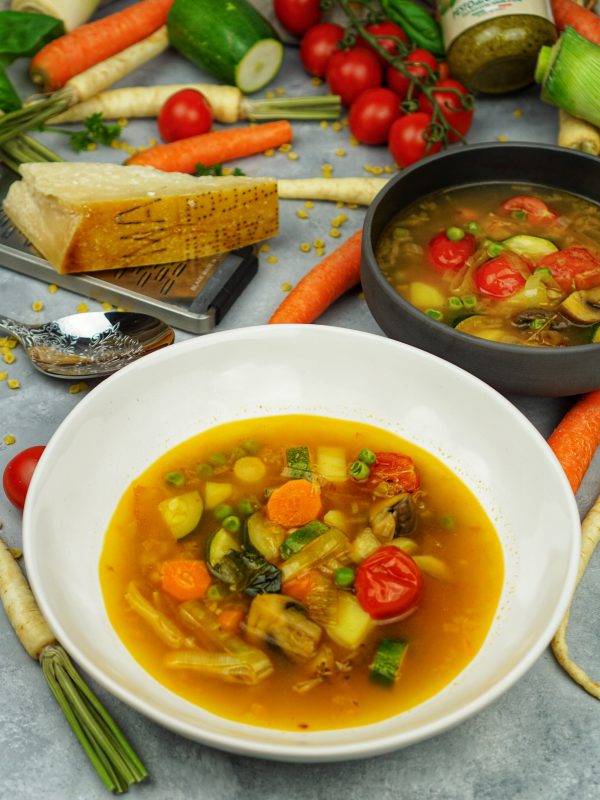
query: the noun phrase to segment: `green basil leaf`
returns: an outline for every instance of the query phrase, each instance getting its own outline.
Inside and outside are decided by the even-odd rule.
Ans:
[[[22,105],[21,100],[3,69],[0,69],[0,111],[7,112],[18,110]]]
[[[45,14],[5,10],[0,12],[0,54],[3,58],[4,64],[9,63],[19,57],[31,57],[46,44],[64,33],[63,21]]]
[[[409,37],[417,46],[428,50],[436,55],[444,55],[445,51],[441,30],[439,25],[427,11],[410,0],[382,0],[382,6],[388,18],[400,25]]]

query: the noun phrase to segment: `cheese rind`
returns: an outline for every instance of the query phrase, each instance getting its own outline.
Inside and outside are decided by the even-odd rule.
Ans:
[[[278,230],[278,206],[277,185],[275,179],[236,177],[200,178],[178,173],[166,173],[150,167],[57,162],[25,164],[21,167],[22,180],[13,183],[4,202],[4,210],[11,220],[60,274],[143,266],[187,260],[226,252],[274,236]]]

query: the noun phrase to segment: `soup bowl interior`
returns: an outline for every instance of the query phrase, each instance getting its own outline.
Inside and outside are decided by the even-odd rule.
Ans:
[[[388,336],[424,349],[458,365],[505,393],[539,396],[568,396],[594,390],[600,386],[600,343],[551,348],[499,343],[472,336],[432,319],[401,296],[386,279],[375,257],[375,248],[387,224],[403,209],[430,194],[463,186],[500,183],[547,187],[576,195],[600,205],[600,162],[594,157],[563,148],[536,144],[500,143],[459,147],[429,158],[402,172],[388,183],[371,204],[365,220],[361,262],[361,281],[367,304],[376,321]]]
[[[189,738],[235,752],[275,759],[315,761],[354,758],[386,752],[444,731],[484,707],[507,689],[533,664],[553,635],[573,590],[579,547],[579,519],[574,498],[562,470],[543,438],[517,409],[493,389],[462,370],[427,353],[383,337],[327,327],[289,325],[240,329],[184,342],[140,360],[103,382],[79,403],[53,436],[34,475],[24,514],[24,550],[29,577],[39,604],[58,638],[85,671],[121,700],[163,725]],[[223,422],[292,413],[303,413],[364,422],[384,428],[426,449],[454,471],[478,498],[497,529],[505,562],[505,579],[499,605],[484,645],[466,669],[447,688],[412,710],[369,726],[308,733],[259,728],[220,718],[168,691],[142,669],[119,640],[107,617],[100,586],[99,561],[107,526],[125,488],[163,453],[192,436]]]

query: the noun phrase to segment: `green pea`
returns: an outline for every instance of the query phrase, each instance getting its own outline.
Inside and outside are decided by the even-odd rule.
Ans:
[[[357,460],[350,465],[349,472],[350,477],[357,481],[362,481],[367,479],[370,474],[370,470],[368,465],[361,461]]]
[[[476,222],[472,221],[472,222],[467,223],[466,227],[467,229],[470,233],[476,233],[480,231],[480,225]]]
[[[225,504],[220,504],[215,507],[213,512],[216,519],[220,521],[223,520],[232,514],[233,510],[232,506]]]
[[[199,478],[203,479],[207,479],[211,477],[213,473],[213,469],[211,465],[207,463],[200,463],[196,468],[196,473]]]
[[[253,455],[255,454],[260,450],[261,444],[256,440],[249,439],[242,444],[244,449],[248,454]]]
[[[248,454],[245,449],[241,447],[234,447],[230,453],[230,457],[234,462],[240,458],[244,457]]]
[[[440,517],[440,523],[444,528],[449,529],[453,529],[456,524],[456,519],[453,515],[449,514],[445,514]]]
[[[376,456],[374,452],[369,449],[365,448],[359,452],[358,456],[358,460],[368,465],[373,464],[376,460]]]
[[[546,320],[543,318],[537,318],[532,320],[529,325],[530,329],[534,331],[538,331],[543,328],[546,324]]]
[[[393,229],[392,238],[395,240],[399,240],[406,239],[410,237],[410,232],[407,228],[401,227],[397,227]]]
[[[443,316],[442,312],[436,309],[430,309],[432,308],[425,310],[425,314],[431,318],[438,321],[443,320]]]
[[[207,598],[214,601],[218,601],[228,596],[229,591],[226,587],[213,584],[208,589],[206,593]]]
[[[223,466],[227,460],[224,454],[219,453],[211,455],[208,460],[210,464],[214,467]]]
[[[186,482],[185,475],[180,471],[173,471],[165,475],[165,481],[170,484],[178,487],[183,486]]]
[[[352,586],[354,582],[355,578],[355,573],[353,569],[349,567],[342,567],[335,572],[333,576],[334,582],[341,588],[348,588]]]
[[[222,522],[222,526],[227,532],[234,533],[240,530],[241,524],[239,517],[232,515],[228,515]]]
[[[488,254],[492,259],[500,255],[505,249],[504,245],[500,243],[496,242],[492,242],[488,244],[486,249]]]
[[[465,231],[461,228],[453,226],[447,229],[446,232],[447,238],[452,241],[460,241],[465,238]]]
[[[250,516],[255,510],[255,503],[247,498],[240,501],[237,508],[240,515],[245,516]]]

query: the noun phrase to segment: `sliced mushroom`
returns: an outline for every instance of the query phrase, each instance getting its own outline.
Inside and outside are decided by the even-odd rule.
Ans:
[[[293,661],[304,661],[315,656],[322,633],[321,627],[308,618],[300,606],[290,597],[280,594],[269,594],[265,593],[255,597],[250,607],[247,624],[247,632],[251,637],[265,641],[282,650]]]
[[[372,507],[369,519],[371,530],[380,542],[387,542],[396,536],[407,536],[412,534],[415,530],[417,522],[417,512],[412,496],[405,492],[382,500]]]
[[[532,322],[536,320],[542,320],[547,323],[546,327],[552,330],[561,330],[569,326],[570,322],[562,315],[556,312],[537,308],[533,308],[520,312],[511,319],[511,324],[518,328],[526,329],[530,328]]]
[[[591,324],[600,322],[600,286],[595,288],[586,290],[579,290],[572,293],[560,304],[559,309],[561,311],[574,321],[583,324]]]

